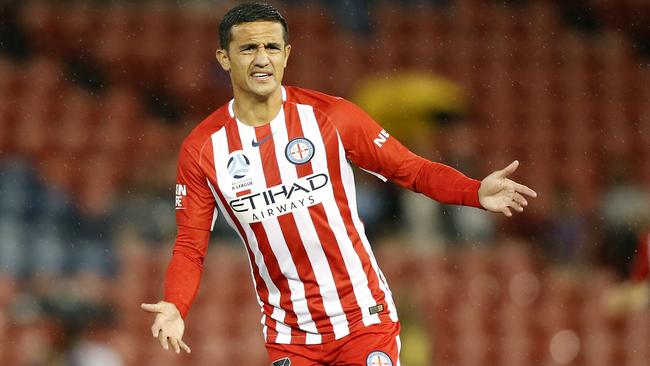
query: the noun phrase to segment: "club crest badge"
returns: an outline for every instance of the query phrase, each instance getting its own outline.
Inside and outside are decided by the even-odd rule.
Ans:
[[[285,151],[286,158],[292,163],[297,165],[304,164],[310,161],[314,155],[315,150],[314,145],[311,141],[303,137],[291,139],[287,145]]]
[[[290,358],[286,357],[275,361],[270,365],[272,366],[290,366],[291,364]]]
[[[381,351],[375,351],[371,353],[367,357],[366,361],[366,365],[369,366],[393,366],[393,364],[389,356],[385,353]]]

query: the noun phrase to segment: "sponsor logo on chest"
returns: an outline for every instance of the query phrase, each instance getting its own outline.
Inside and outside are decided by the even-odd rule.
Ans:
[[[312,206],[319,203],[323,202],[326,190],[330,184],[330,179],[328,175],[324,173],[317,173],[295,180],[293,183],[277,185],[266,189],[260,192],[256,192],[230,199],[228,203],[234,214],[242,221],[248,223],[257,222],[261,221]]]

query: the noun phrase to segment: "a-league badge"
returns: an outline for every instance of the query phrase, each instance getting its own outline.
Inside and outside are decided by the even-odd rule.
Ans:
[[[290,358],[286,357],[275,361],[270,365],[272,366],[290,366],[291,364]]]
[[[393,366],[393,364],[389,356],[385,353],[381,351],[375,351],[371,353],[367,356],[366,362],[367,366]]]
[[[248,157],[241,151],[236,151],[230,154],[227,164],[227,171],[233,178],[238,179],[244,178],[250,170],[250,161]]]
[[[313,143],[309,140],[303,137],[291,139],[287,145],[285,151],[286,158],[292,163],[297,165],[300,164],[304,164],[308,162],[312,159],[315,150]]]

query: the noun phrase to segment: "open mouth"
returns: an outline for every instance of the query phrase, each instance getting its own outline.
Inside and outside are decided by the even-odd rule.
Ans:
[[[272,77],[272,73],[266,72],[255,72],[250,75],[254,78],[254,79],[260,81],[264,81],[268,80]]]

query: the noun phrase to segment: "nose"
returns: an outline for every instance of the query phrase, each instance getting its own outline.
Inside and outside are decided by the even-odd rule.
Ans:
[[[255,54],[254,62],[256,66],[264,67],[265,66],[269,64],[269,59],[268,54],[265,47],[262,44],[261,46],[257,48],[257,52]]]

